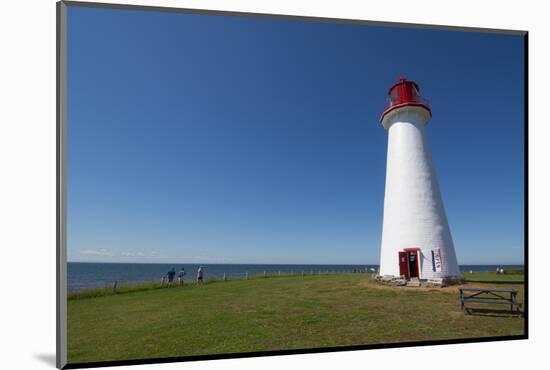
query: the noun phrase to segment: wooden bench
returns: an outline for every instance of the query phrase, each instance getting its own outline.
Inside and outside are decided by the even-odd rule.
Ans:
[[[462,312],[471,312],[466,307],[466,303],[497,304],[504,304],[510,306],[510,313],[521,316],[521,312],[520,309],[523,304],[517,301],[517,290],[513,289],[502,289],[480,288],[459,288],[459,296]],[[466,293],[471,293],[468,295],[464,294]],[[508,293],[510,297],[507,297]]]

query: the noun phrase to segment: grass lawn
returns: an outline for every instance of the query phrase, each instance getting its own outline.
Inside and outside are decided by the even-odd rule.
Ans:
[[[522,284],[524,281],[524,274],[505,274],[503,275],[492,272],[477,272],[472,274],[468,273],[464,273],[463,276],[467,281],[472,282],[489,282],[497,284],[518,283]]]
[[[191,284],[182,287],[144,290],[90,298],[70,299],[68,303],[68,363],[136,359],[308,348],[462,338],[472,338],[524,334],[524,318],[465,315],[460,311],[456,287],[437,289],[389,287],[375,283],[367,274],[340,274],[336,275],[288,276],[232,281],[210,282],[202,286]],[[466,279],[477,281],[466,285],[517,289],[519,301],[523,301],[523,276],[484,274],[465,274]]]

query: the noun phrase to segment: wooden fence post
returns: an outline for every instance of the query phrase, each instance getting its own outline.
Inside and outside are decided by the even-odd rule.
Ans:
[[[227,277],[225,272],[224,271],[223,280],[226,281],[227,281]]]
[[[245,273],[246,280],[248,280],[249,276],[248,272]]]
[[[118,281],[116,279],[113,286],[113,292],[117,293],[116,292],[116,290]]]
[[[263,275],[265,279],[266,275],[267,277],[265,269]]]

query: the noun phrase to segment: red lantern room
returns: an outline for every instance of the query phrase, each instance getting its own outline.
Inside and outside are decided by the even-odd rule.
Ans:
[[[420,95],[420,88],[415,82],[409,81],[402,77],[398,77],[397,82],[389,89],[388,94],[387,102],[384,108],[380,121],[382,122],[385,116],[391,111],[404,106],[419,106],[425,108],[431,114],[431,110],[428,101]]]

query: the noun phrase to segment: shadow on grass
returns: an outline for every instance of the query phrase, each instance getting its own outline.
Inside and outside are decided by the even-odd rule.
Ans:
[[[468,314],[474,316],[500,317],[517,317],[521,318],[524,317],[524,313],[520,311],[521,312],[516,311],[512,312],[508,309],[495,309],[473,308],[466,308],[465,311]]]

